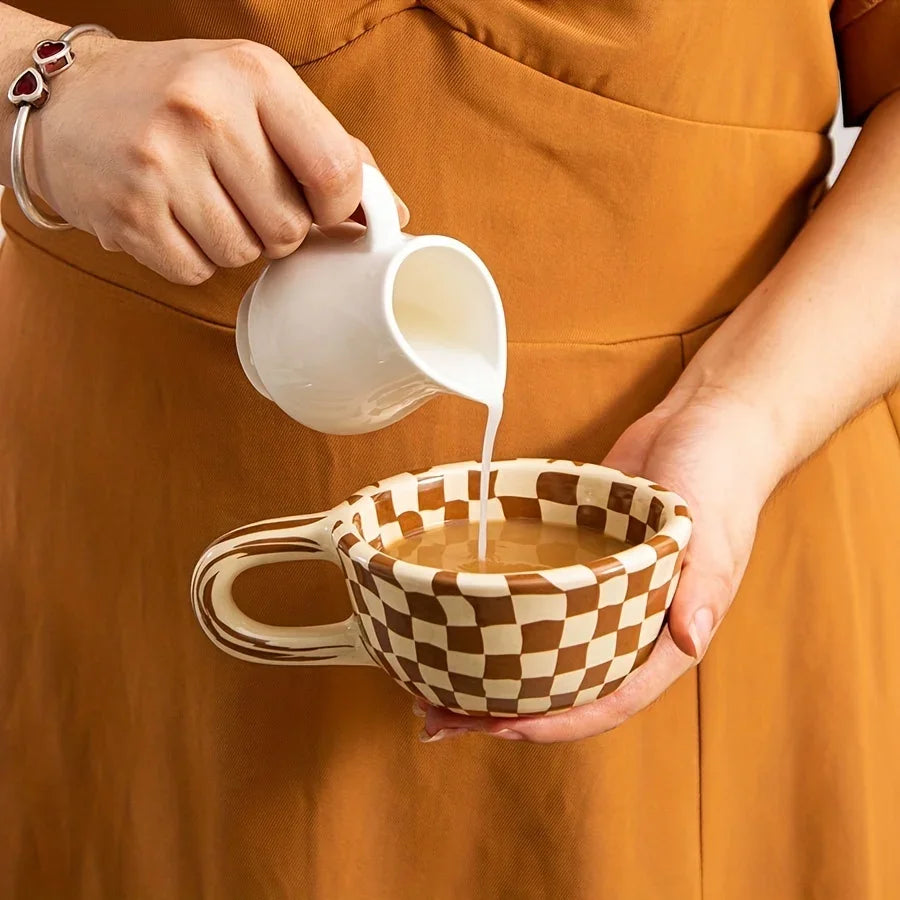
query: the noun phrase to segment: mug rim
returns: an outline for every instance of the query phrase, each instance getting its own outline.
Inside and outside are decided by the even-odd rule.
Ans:
[[[613,476],[613,480],[625,482],[648,490],[664,504],[660,527],[651,538],[595,560],[562,567],[523,570],[515,572],[471,572],[443,569],[403,560],[373,545],[353,522],[352,514],[345,519],[342,514],[350,513],[361,501],[394,488],[413,477],[418,482],[429,476],[436,476],[451,471],[480,469],[481,463],[473,460],[446,463],[423,469],[395,474],[360,489],[331,510],[332,526],[332,540],[336,548],[343,537],[351,533],[359,539],[343,550],[349,558],[377,574],[384,570],[396,578],[405,576],[411,582],[433,582],[448,578],[459,583],[460,588],[470,587],[481,591],[503,593],[507,591],[510,577],[539,575],[548,578],[559,576],[562,582],[567,572],[591,568],[600,583],[623,570],[636,571],[656,560],[656,553],[648,543],[657,537],[663,536],[675,542],[679,554],[687,546],[692,530],[692,518],[685,500],[676,492],[657,484],[642,476],[629,474],[601,464],[554,458],[520,457],[491,461],[491,473],[498,467],[547,470],[598,476]],[[648,550],[654,555],[650,560]]]

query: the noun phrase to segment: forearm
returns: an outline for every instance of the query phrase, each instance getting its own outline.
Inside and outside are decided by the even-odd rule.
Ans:
[[[767,423],[760,433],[774,436],[776,459],[767,475],[771,487],[825,442],[834,431],[900,380],[900,95],[892,95],[872,113],[838,181],[776,267],[704,345],[688,366],[683,379],[693,390],[699,385],[731,393],[759,411]]]
[[[32,63],[31,54],[34,47],[41,40],[57,36],[65,30],[65,26],[37,17],[0,2],[0,82],[4,95],[0,103],[0,184],[10,186],[9,150],[16,109],[5,97],[6,91],[14,78]]]

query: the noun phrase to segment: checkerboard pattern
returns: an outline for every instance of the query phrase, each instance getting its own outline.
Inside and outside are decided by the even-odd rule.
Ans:
[[[440,527],[446,520],[477,519],[479,470],[475,463],[457,464],[397,476],[362,490],[336,509],[332,531],[365,651],[412,695],[463,714],[503,716],[552,713],[587,703],[613,691],[648,656],[661,629],[677,583],[691,527],[690,516],[682,498],[658,485],[599,466],[566,461],[517,459],[496,464],[492,470],[488,516],[492,519],[531,518],[553,523],[594,527],[635,545],[592,564],[517,574],[458,573],[426,568],[388,557],[383,547],[424,528]]]

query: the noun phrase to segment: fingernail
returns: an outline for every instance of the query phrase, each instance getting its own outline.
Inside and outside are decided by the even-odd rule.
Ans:
[[[511,729],[504,729],[494,733],[494,736],[506,740],[524,740],[524,735]]]
[[[424,706],[421,701],[415,700],[412,704],[412,711],[414,715],[420,718],[426,718],[426,710]]]
[[[694,649],[694,657],[699,660],[703,655],[709,643],[714,622],[713,612],[708,607],[702,607],[695,612],[688,630]]]
[[[419,733],[419,740],[423,743],[428,743],[435,742],[456,737],[466,732],[468,729],[456,728],[444,728],[431,735],[424,729]]]

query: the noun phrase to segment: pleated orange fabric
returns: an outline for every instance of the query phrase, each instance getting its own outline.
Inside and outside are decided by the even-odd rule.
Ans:
[[[654,706],[610,734],[572,745],[532,746],[479,738],[422,746],[407,695],[375,669],[257,667],[223,655],[202,635],[189,606],[192,564],[211,538],[251,520],[328,508],[355,488],[404,469],[478,456],[479,422],[466,401],[440,397],[392,428],[366,436],[330,437],[305,430],[257,394],[241,374],[232,334],[237,303],[260,267],[221,272],[198,288],[175,287],[83,234],[32,229],[6,192],[0,270],[0,894],[14,899],[103,898],[539,900],[616,898],[888,900],[899,882],[900,738],[900,571],[896,564],[896,511],[900,506],[900,397],[886,397],[855,419],[779,488],[766,507],[746,580],[701,669],[683,678]],[[625,426],[663,398],[692,354],[774,264],[819,198],[830,155],[826,136],[838,85],[832,24],[825,0],[688,3],[496,0],[283,0],[126,2],[37,0],[21,5],[59,22],[98,21],[131,39],[244,36],[275,45],[349,130],[365,141],[413,212],[410,231],[448,233],[469,243],[491,267],[505,300],[510,341],[507,405],[497,453],[599,460]],[[834,10],[849,112],[857,120],[898,83],[897,0],[851,0]],[[349,606],[337,569],[299,564],[243,575],[242,606],[265,621],[304,624],[343,618]]]

